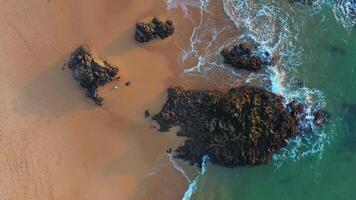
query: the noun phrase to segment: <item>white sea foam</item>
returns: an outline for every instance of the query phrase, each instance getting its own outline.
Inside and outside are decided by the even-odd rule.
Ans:
[[[356,0],[338,0],[334,5],[334,6],[333,10],[336,18],[345,28],[349,28],[354,26],[356,23]]]
[[[173,157],[172,153],[168,153],[170,154],[167,154],[170,161],[176,170],[180,172],[187,180],[191,185],[192,181],[191,178],[187,175],[186,171],[177,163]]]
[[[312,126],[312,110],[324,108],[325,104],[324,97],[321,91],[302,86],[298,77],[298,69],[306,58],[303,48],[299,41],[299,30],[300,26],[294,16],[314,15],[320,12],[322,6],[327,0],[318,0],[310,7],[304,7],[300,9],[289,8],[289,4],[282,8],[283,2],[270,0],[189,0],[167,0],[169,12],[177,12],[177,8],[181,10],[185,18],[193,20],[188,8],[192,7],[200,9],[200,19],[196,23],[189,40],[189,45],[181,47],[182,51],[181,61],[186,73],[206,77],[213,83],[218,81],[231,86],[239,86],[240,84],[258,82],[261,86],[285,97],[287,102],[296,99],[302,103],[306,104],[306,120],[303,121],[302,126]],[[222,49],[230,47],[234,44],[247,39],[252,39],[259,45],[260,53],[268,52],[276,57],[275,64],[261,73],[246,73],[224,65],[218,57]],[[288,147],[272,157],[278,164],[287,159],[299,159],[311,155],[321,155],[328,140],[327,134],[321,130],[309,135],[290,139]],[[183,198],[188,200],[196,190],[199,177],[189,183],[191,183]],[[215,73],[224,74],[224,80],[217,80]]]
[[[188,188],[183,197],[182,200],[190,200],[192,196],[196,191],[198,187],[197,185],[199,181],[200,176],[202,176],[206,173],[207,167],[207,163],[209,160],[209,156],[205,155],[202,159],[202,166],[200,175],[195,178],[193,182],[189,184]]]

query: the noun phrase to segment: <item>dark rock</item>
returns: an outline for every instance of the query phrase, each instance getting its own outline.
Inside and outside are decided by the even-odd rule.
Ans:
[[[264,68],[273,64],[272,57],[269,52],[259,53],[258,54],[258,49],[257,45],[253,42],[248,41],[244,41],[239,44],[234,46],[231,50],[227,49],[223,49],[221,53],[224,58],[226,64],[228,64],[235,68],[241,69],[245,69],[251,71],[258,71]]]
[[[125,86],[128,86],[132,84],[130,83],[132,82],[128,81],[125,83]]]
[[[156,38],[155,31],[153,24],[147,23],[149,24],[142,23],[138,23],[136,24],[136,28],[135,37],[136,41],[141,42],[141,43],[148,42],[152,39]]]
[[[291,114],[293,118],[299,121],[305,117],[305,111],[304,113],[305,105],[299,103],[295,100],[293,100],[287,104],[287,111]]]
[[[152,23],[138,23],[136,24],[136,28],[135,37],[136,41],[141,42],[141,43],[148,42],[153,39],[157,38],[157,36],[161,38],[162,39],[164,39],[174,33],[174,28],[173,23],[170,19],[165,22],[160,21],[158,18],[154,18],[151,22]]]
[[[68,64],[68,68],[72,70],[74,78],[79,81],[81,86],[86,89],[86,94],[89,98],[93,99],[96,104],[102,105],[103,101],[102,97],[98,96],[98,88],[112,81],[114,77],[118,74],[118,68],[114,67],[105,61],[98,58],[94,57],[89,47],[85,45],[82,45],[71,54]]]
[[[171,154],[172,153],[172,149],[170,147],[166,152],[167,154]]]
[[[328,49],[328,52],[329,50],[331,56],[335,56],[344,55],[346,54],[346,49],[342,47],[336,46],[330,46],[326,48]]]
[[[161,38],[161,39],[165,39],[166,38],[174,33],[174,29],[173,22],[170,20],[168,20],[165,22],[160,21],[158,18],[154,18],[152,21],[152,22],[154,26],[155,34]]]
[[[150,116],[150,113],[147,109],[144,114],[144,115],[146,118]]]
[[[322,126],[326,124],[329,121],[330,117],[329,113],[328,113],[325,111],[318,110],[313,113],[314,117],[314,124],[319,125],[317,126]]]
[[[201,164],[204,155],[208,155],[213,163],[220,165],[230,167],[242,165],[252,165],[265,164],[272,158],[272,154],[276,152],[287,145],[287,139],[294,137],[298,134],[299,117],[303,111],[304,107],[296,102],[290,103],[288,107],[285,106],[284,98],[268,91],[258,88],[245,86],[238,88],[234,88],[227,91],[217,91],[185,90],[181,88],[170,88],[168,91],[168,98],[161,112],[152,117],[160,126],[160,131],[166,131],[174,126],[180,126],[181,128],[177,135],[188,137],[183,146],[178,147],[175,151],[175,157],[188,161],[192,164]]]

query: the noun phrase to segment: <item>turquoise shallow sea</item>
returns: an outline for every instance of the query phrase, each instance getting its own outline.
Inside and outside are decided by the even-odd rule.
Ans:
[[[331,124],[321,129],[314,129],[313,133],[291,140],[287,148],[274,156],[274,160],[265,166],[228,168],[216,166],[207,162],[205,173],[198,177],[186,194],[185,198],[196,200],[273,200],[356,200],[356,27],[352,26],[356,19],[356,1],[317,1],[312,5],[291,4],[287,1],[274,0],[226,0],[178,1],[170,0],[167,5],[173,18],[183,18],[192,23],[195,28],[193,32],[177,37],[178,43],[182,48],[182,64],[187,70],[187,74],[192,73],[213,79],[212,73],[218,72],[224,74],[224,84],[236,85],[242,81],[246,83],[269,79],[272,85],[266,87],[289,98],[298,98],[305,103],[327,110],[331,116]],[[265,74],[247,74],[237,71],[232,71],[220,63],[218,53],[220,49],[245,37],[250,37],[260,42],[262,46],[281,58],[276,66],[268,70]],[[193,16],[194,11],[199,17]]]

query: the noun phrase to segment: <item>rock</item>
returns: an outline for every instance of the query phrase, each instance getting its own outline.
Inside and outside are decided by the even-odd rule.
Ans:
[[[94,57],[89,47],[85,45],[82,45],[71,54],[68,64],[68,68],[72,70],[74,78],[79,81],[81,86],[86,89],[86,95],[90,98],[98,105],[103,105],[103,98],[98,95],[98,88],[105,85],[105,84],[110,83],[113,79],[118,73],[118,68],[111,65],[104,60]]]
[[[305,111],[304,113],[305,105],[299,103],[295,100],[293,100],[287,104],[287,111],[291,114],[293,118],[300,121],[301,120],[305,117]]]
[[[330,116],[326,111],[322,111],[318,110],[313,113],[314,119],[314,124],[316,124],[318,126],[322,126],[326,124],[329,120]]]
[[[147,109],[144,114],[144,115],[146,118],[150,116],[150,113]]]
[[[148,42],[153,39],[156,38],[155,30],[153,24],[138,23],[136,24],[136,28],[135,37],[136,41],[141,42],[141,43]]]
[[[132,84],[130,83],[132,82],[128,81],[125,83],[125,86],[128,86]]]
[[[174,33],[174,28],[173,23],[170,19],[165,22],[160,21],[158,18],[153,18],[153,20],[149,23],[137,23],[136,25],[135,40],[141,43],[148,42],[153,39],[157,38],[157,36],[161,38],[162,39],[164,39]]]
[[[258,71],[262,69],[267,66],[269,66],[273,64],[272,60],[272,56],[267,52],[262,53],[264,54],[259,53],[258,55],[258,49],[257,45],[253,42],[248,41],[244,41],[239,44],[234,46],[231,50],[227,49],[223,49],[221,53],[225,60],[224,62],[230,65],[235,68],[244,69],[251,71]]]
[[[331,56],[337,56],[344,55],[346,54],[346,50],[345,48],[333,45],[332,45],[328,47],[327,48],[327,49],[330,53]]]
[[[295,101],[286,107],[284,102],[284,98],[280,96],[263,89],[246,86],[223,91],[219,91],[185,90],[181,88],[172,88],[168,89],[168,98],[161,112],[153,116],[160,126],[160,131],[168,131],[171,127],[180,126],[180,130],[176,135],[188,138],[183,145],[178,147],[175,151],[174,156],[200,166],[204,155],[208,155],[213,163],[224,166],[231,167],[243,165],[252,165],[265,164],[272,158],[272,154],[276,152],[287,145],[287,139],[295,137],[298,133],[299,120],[298,117],[302,115],[303,106]]]
[[[154,18],[152,21],[152,22],[154,26],[155,34],[161,38],[161,39],[165,39],[166,38],[174,33],[174,29],[173,22],[170,20],[168,20],[165,22],[160,21],[158,18]]]

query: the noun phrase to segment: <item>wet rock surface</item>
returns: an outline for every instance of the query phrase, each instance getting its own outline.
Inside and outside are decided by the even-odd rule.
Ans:
[[[266,52],[260,52],[257,45],[253,42],[249,41],[244,41],[232,47],[232,49],[223,49],[221,53],[221,54],[224,58],[224,63],[228,64],[235,68],[248,70],[251,71],[258,71],[264,68],[273,64],[273,59],[269,52],[265,51]]]
[[[313,113],[314,119],[314,124],[320,127],[326,124],[330,121],[330,114],[326,111],[318,110]]]
[[[158,18],[153,18],[153,20],[149,23],[137,23],[136,25],[135,40],[141,43],[148,42],[153,39],[155,39],[158,37],[162,39],[166,38],[174,33],[174,28],[173,23],[170,19],[165,22],[160,21]]]
[[[86,95],[94,101],[98,105],[103,105],[103,98],[98,95],[98,88],[106,84],[111,82],[118,73],[118,68],[111,65],[104,60],[95,57],[89,47],[85,45],[82,45],[71,54],[68,64],[68,68],[72,70],[74,77],[86,91]]]
[[[188,137],[183,146],[178,147],[173,154],[177,158],[189,161],[192,165],[197,164],[200,166],[204,155],[208,155],[213,163],[224,166],[231,167],[242,165],[252,165],[265,164],[272,158],[272,154],[276,152],[287,145],[287,139],[294,137],[299,133],[298,128],[300,120],[304,111],[304,106],[294,101],[285,106],[284,98],[275,94],[259,88],[245,86],[224,91],[217,91],[187,90],[177,87],[168,89],[168,98],[161,112],[153,116],[160,126],[160,131],[168,131],[171,127],[178,126],[182,129],[176,135]]]

